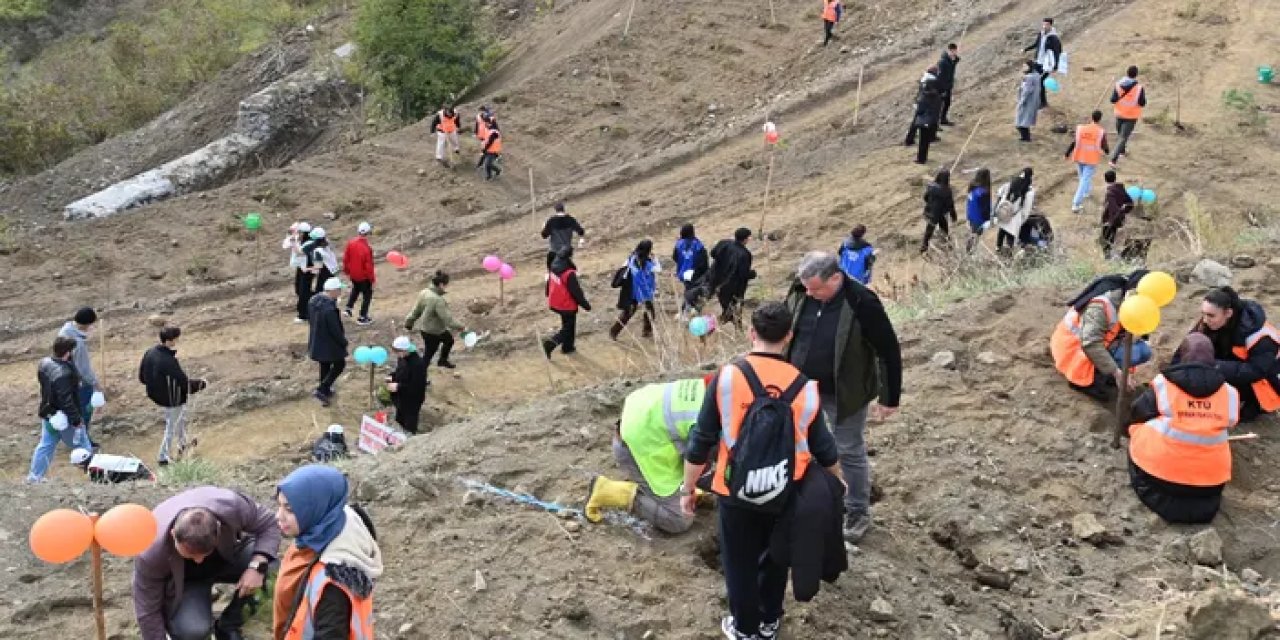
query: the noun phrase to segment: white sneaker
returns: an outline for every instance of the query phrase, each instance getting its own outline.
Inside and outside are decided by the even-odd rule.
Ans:
[[[1083,205],[1073,205],[1072,210],[1071,208],[1072,213],[1077,214],[1078,214],[1082,213],[1083,209]]]
[[[294,324],[304,324],[308,322],[308,320],[307,319],[299,318],[295,318],[293,321]]]
[[[721,629],[727,640],[760,640],[760,636],[756,634],[743,634],[737,631],[734,617],[730,615],[722,618]]]

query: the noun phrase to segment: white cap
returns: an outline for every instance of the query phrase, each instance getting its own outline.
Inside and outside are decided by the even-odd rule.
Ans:
[[[308,233],[312,231],[312,226],[307,222],[304,221],[297,223],[296,230],[302,233]]]
[[[358,235],[367,235],[372,231],[372,226],[367,221],[359,223],[357,229]]]
[[[71,464],[78,465],[86,463],[92,458],[92,454],[88,449],[82,448],[75,448],[70,454],[70,460]]]
[[[310,237],[314,239],[322,239],[326,237],[326,231],[321,227],[313,227],[310,232]]]
[[[392,343],[392,349],[399,351],[411,352],[416,351],[416,346],[408,336],[399,336],[394,339]]]
[[[332,424],[326,429],[326,433],[331,434],[344,434],[344,428],[339,424]]]
[[[323,286],[323,291],[330,291],[342,289],[346,287],[339,277],[330,277],[325,282]]]

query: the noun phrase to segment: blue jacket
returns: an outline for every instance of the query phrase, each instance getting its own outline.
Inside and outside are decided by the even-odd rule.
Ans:
[[[656,276],[653,271],[654,263],[652,257],[642,266],[637,263],[634,253],[627,262],[631,277],[631,284],[632,302],[636,304],[653,301],[656,289]]]
[[[875,261],[874,248],[864,240],[855,240],[851,237],[845,239],[838,252],[841,269],[850,277],[865,285],[869,283],[872,277],[872,267]]]
[[[968,193],[966,209],[967,219],[971,224],[980,225],[990,220],[991,216],[991,198],[988,189],[984,187],[977,187]]]
[[[676,266],[674,275],[677,280],[683,280],[683,274],[687,271],[694,271],[690,281],[697,281],[707,271],[709,262],[705,246],[698,238],[686,239],[681,238],[677,240],[674,247],[673,256]]]

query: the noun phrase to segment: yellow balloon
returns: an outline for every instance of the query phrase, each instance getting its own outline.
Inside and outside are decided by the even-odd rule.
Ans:
[[[1135,294],[1128,297],[1122,304],[1119,311],[1120,324],[1130,333],[1136,336],[1146,335],[1154,331],[1160,323],[1160,308],[1151,298],[1141,294]]]
[[[1166,272],[1155,271],[1147,274],[1139,282],[1136,289],[1138,293],[1151,299],[1159,308],[1171,303],[1176,296],[1177,288],[1174,278]]]

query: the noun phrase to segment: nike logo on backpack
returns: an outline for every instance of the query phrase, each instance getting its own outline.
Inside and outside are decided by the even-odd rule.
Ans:
[[[785,489],[787,485],[788,472],[787,468],[789,460],[782,460],[778,464],[765,468],[749,470],[746,481],[740,489],[737,497],[742,500],[757,505],[764,505],[780,495]],[[752,497],[747,494],[763,494]]]

